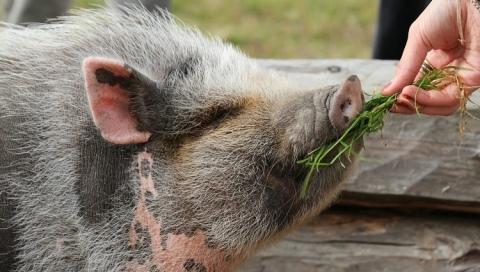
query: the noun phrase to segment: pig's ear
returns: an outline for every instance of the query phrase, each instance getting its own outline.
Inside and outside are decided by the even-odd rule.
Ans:
[[[138,144],[147,142],[152,134],[141,127],[140,122],[137,117],[132,108],[134,101],[136,92],[144,92],[146,88],[151,88],[155,86],[154,82],[148,79],[124,64],[115,60],[105,58],[93,57],[89,57],[83,61],[83,69],[89,105],[94,123],[100,131],[104,139],[114,144]]]

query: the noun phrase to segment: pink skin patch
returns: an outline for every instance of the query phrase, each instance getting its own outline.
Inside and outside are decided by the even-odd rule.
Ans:
[[[150,133],[138,131],[137,126],[139,121],[129,112],[129,98],[127,92],[118,84],[111,86],[110,84],[98,82],[96,73],[100,69],[110,72],[114,77],[129,78],[132,72],[122,64],[114,60],[96,57],[90,57],[84,60],[83,67],[88,100],[94,123],[100,129],[102,136],[108,141],[114,144],[137,144],[147,142],[151,135]]]
[[[150,240],[150,248],[152,253],[149,259],[141,264],[135,259],[127,263],[126,271],[149,271],[155,267],[160,271],[170,272],[185,271],[185,265],[189,260],[193,260],[197,263],[202,265],[207,271],[228,271],[233,267],[231,263],[226,261],[226,257],[223,251],[213,248],[207,246],[207,239],[203,231],[197,230],[190,238],[183,234],[176,235],[171,233],[165,234],[161,234],[161,223],[157,221],[151,212],[150,212],[146,203],[146,194],[150,193],[154,200],[159,196],[154,186],[152,175],[153,158],[148,152],[141,152],[138,157],[138,168],[140,180],[139,197],[135,210],[134,216],[129,233],[129,246],[133,249],[138,246],[144,246],[145,240]],[[147,232],[150,239],[139,239],[136,226]],[[167,235],[166,244],[165,248],[161,246],[162,235]],[[148,164],[147,169],[143,166],[147,160]]]

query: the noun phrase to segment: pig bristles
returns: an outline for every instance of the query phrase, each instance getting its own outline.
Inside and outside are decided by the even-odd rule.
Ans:
[[[19,117],[23,131],[15,134],[16,153],[22,153],[33,161],[34,169],[29,168],[30,162],[12,163],[12,167],[34,173],[32,179],[16,179],[20,172],[5,179],[14,181],[11,195],[17,195],[18,207],[14,221],[22,229],[18,239],[20,249],[18,271],[56,271],[61,267],[66,271],[120,271],[126,260],[132,257],[124,248],[127,230],[120,228],[113,238],[106,230],[116,229],[111,226],[101,226],[87,229],[78,213],[79,208],[78,197],[72,189],[76,179],[74,162],[79,156],[79,150],[72,145],[79,139],[89,141],[78,129],[91,126],[90,117],[78,114],[88,112],[87,105],[78,102],[86,100],[81,69],[82,60],[90,56],[98,56],[121,60],[133,67],[141,67],[141,72],[158,81],[168,67],[177,67],[193,56],[198,57],[199,71],[189,77],[202,79],[184,83],[192,85],[201,82],[202,86],[187,86],[186,90],[196,91],[195,95],[183,92],[184,101],[175,101],[177,105],[193,108],[216,96],[250,97],[250,92],[261,93],[265,97],[282,96],[282,90],[288,91],[288,82],[271,71],[267,73],[235,48],[216,39],[203,37],[196,29],[180,27],[170,15],[156,16],[142,9],[126,8],[119,10],[77,11],[76,16],[64,17],[51,24],[26,28],[3,25],[0,31],[0,82],[15,82],[15,84],[0,86],[0,93],[10,93],[0,99],[0,112],[7,112],[1,118]],[[246,230],[250,227],[244,224],[234,230],[220,227],[212,230],[223,241],[231,244],[219,244],[223,248],[233,248],[241,243],[255,245],[254,241],[275,229],[266,219],[259,216],[242,220],[261,226],[253,233]],[[114,211],[110,224],[119,224],[131,221],[133,210],[128,212]],[[66,237],[54,241],[38,237]],[[69,268],[59,261],[68,257]],[[243,216],[240,212],[236,218],[231,218],[232,224]],[[209,91],[208,96],[202,97],[201,90]],[[205,209],[198,212],[213,213],[217,211]],[[16,108],[15,112],[9,113],[9,108]],[[127,192],[136,188],[124,188]],[[251,78],[257,79],[252,86]],[[174,195],[179,192],[165,192]]]

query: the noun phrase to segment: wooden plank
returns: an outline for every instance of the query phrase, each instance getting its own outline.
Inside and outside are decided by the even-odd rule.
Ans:
[[[465,216],[438,214],[426,214],[406,215],[389,211],[362,209],[340,209],[336,208],[321,215],[310,224],[302,228],[273,246],[261,251],[239,270],[245,272],[278,272],[287,271],[306,272],[315,271],[329,272],[345,271],[372,272],[381,271],[397,272],[413,271],[432,272],[455,271],[480,271],[480,219],[477,215]]]
[[[476,212],[480,212],[480,120],[469,120],[464,138],[460,137],[458,131],[459,116],[445,117],[405,116],[392,114],[388,117],[382,134],[370,135],[365,142],[366,149],[359,169],[350,180],[340,203],[382,207],[395,206],[404,206]],[[377,90],[392,77],[396,63],[391,61],[355,60],[324,60],[318,61],[300,60],[298,61],[262,61],[263,65],[277,70],[306,88],[312,88],[339,83],[351,74],[359,75],[365,90]],[[478,107],[471,106],[472,113],[480,118]]]
[[[383,134],[370,135],[365,142],[366,149],[359,169],[348,184],[347,191],[357,193],[363,193],[393,196],[400,195],[423,198],[428,198],[446,201],[469,202],[480,208],[480,120],[471,120],[468,125],[469,130],[461,140],[457,127],[459,118],[451,117],[425,117],[392,115],[386,120]],[[473,113],[480,116],[480,111],[474,111]]]
[[[382,86],[392,79],[397,65],[398,61],[369,60],[367,59],[334,59],[312,60],[272,60],[259,60],[260,64],[267,68],[274,69],[297,82],[299,86],[304,86],[307,88],[314,88],[329,85],[338,84],[347,78],[350,74],[357,74],[361,80],[363,88],[370,93],[374,91],[380,90]],[[477,104],[480,104],[480,91],[472,97]],[[469,107],[473,107],[472,103]]]
[[[453,200],[439,199],[428,197],[401,195],[394,195],[374,193],[356,192],[345,190],[336,201],[334,205],[343,206],[358,206],[372,208],[389,208],[405,210],[421,210],[425,212],[435,210],[476,214],[480,214],[480,208],[478,202],[469,201]]]

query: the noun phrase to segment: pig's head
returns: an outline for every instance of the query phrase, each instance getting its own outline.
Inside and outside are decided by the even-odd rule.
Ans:
[[[299,91],[268,95],[279,90],[274,76],[258,79],[264,72],[242,78],[252,87],[236,92],[226,78],[223,88],[205,87],[197,81],[211,81],[212,76],[201,70],[193,70],[188,65],[175,68],[156,76],[150,71],[143,72],[122,62],[106,58],[90,57],[85,60],[83,68],[90,110],[94,123],[105,140],[116,145],[136,145],[140,147],[132,168],[132,183],[136,184],[135,212],[131,222],[131,230],[126,238],[133,249],[139,243],[142,230],[149,236],[151,257],[150,262],[170,268],[200,265],[206,268],[222,268],[221,262],[231,262],[250,253],[261,244],[270,240],[318,212],[332,201],[353,163],[349,159],[314,173],[306,199],[300,197],[300,189],[308,170],[296,162],[313,149],[338,138],[363,107],[363,97],[359,79],[352,75],[339,85],[317,90]],[[169,264],[171,258],[178,260]],[[268,90],[269,84],[276,87]],[[223,80],[221,74],[216,79]],[[262,83],[256,87],[255,81]],[[139,266],[139,262],[129,264]]]

